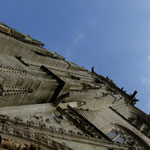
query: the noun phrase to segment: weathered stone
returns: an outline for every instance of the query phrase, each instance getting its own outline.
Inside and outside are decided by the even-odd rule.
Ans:
[[[127,94],[123,89],[118,88],[108,77],[104,77],[96,73],[93,67],[91,72],[82,67],[78,66],[74,63],[68,62],[61,56],[55,53],[46,50],[42,47],[44,44],[7,26],[7,25],[0,23],[0,149],[23,150],[47,150],[51,149],[56,150],[108,150],[126,150],[133,149],[146,150],[150,149],[150,116],[146,114],[134,106],[137,99],[135,98],[136,92],[131,95]]]

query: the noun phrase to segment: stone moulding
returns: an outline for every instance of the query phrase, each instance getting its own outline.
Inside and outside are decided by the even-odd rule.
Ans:
[[[16,39],[26,43],[31,44],[37,46],[44,46],[44,44],[39,41],[38,41],[34,39],[32,39],[32,38],[17,31],[13,29],[2,23],[0,23],[0,32],[1,32],[12,37],[16,38]]]

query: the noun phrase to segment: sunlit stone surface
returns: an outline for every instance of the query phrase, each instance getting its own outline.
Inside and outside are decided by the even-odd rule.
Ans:
[[[89,71],[71,62],[66,61],[63,57],[55,53],[47,51],[43,48],[44,44],[1,23],[0,26],[0,149],[21,150],[47,150],[51,149],[62,150],[135,150],[150,150],[150,117],[146,114],[134,106],[137,100],[135,99],[136,91],[129,95],[124,91],[116,86],[108,77],[104,77],[96,73],[93,68]]]

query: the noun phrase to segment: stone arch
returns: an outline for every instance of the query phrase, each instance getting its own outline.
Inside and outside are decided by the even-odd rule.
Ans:
[[[127,142],[125,143],[136,149],[138,149],[138,147],[141,147],[142,150],[142,148],[145,149],[150,149],[150,148],[146,142],[139,136],[137,135],[132,131],[124,126],[117,124],[115,124],[114,127],[115,128],[118,130],[120,130],[122,133],[122,130],[124,134],[126,134],[125,138]],[[131,139],[134,139],[134,142],[130,143],[127,141],[130,140],[131,142]]]

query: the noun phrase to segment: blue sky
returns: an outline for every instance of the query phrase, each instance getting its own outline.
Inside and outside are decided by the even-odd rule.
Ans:
[[[119,87],[123,87],[131,95],[136,89],[138,92],[136,98],[140,100],[137,104],[138,107],[147,113],[150,113],[150,0],[27,0],[23,1],[19,0],[2,0],[0,7],[0,21],[5,23],[21,32],[28,34],[37,39],[45,43],[45,47],[49,50],[60,54],[66,58],[66,59],[86,68],[90,69],[94,66],[96,72],[106,77],[107,76],[113,80]]]

